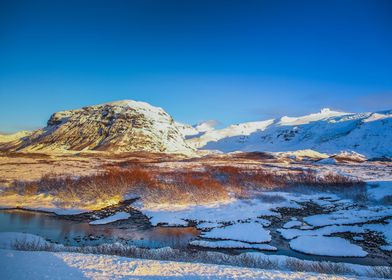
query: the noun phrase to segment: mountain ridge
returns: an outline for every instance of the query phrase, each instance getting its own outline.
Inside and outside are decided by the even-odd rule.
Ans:
[[[363,113],[350,113],[333,111],[329,109],[324,109],[317,113],[299,117],[284,117],[269,120],[264,126],[258,121],[259,127],[249,125],[245,128],[246,123],[235,125],[219,130],[210,131],[196,139],[187,140],[190,145],[198,149],[215,150],[222,152],[242,151],[247,152],[259,151],[268,152],[281,152],[310,149],[324,153],[334,154],[345,151],[352,151],[360,153],[368,157],[392,156],[392,147],[388,144],[392,142],[392,110]],[[230,127],[242,127],[236,135]]]
[[[5,151],[110,151],[118,152],[137,151],[172,153],[194,154],[196,150],[205,151],[217,151],[226,153],[238,151],[249,152],[286,152],[311,149],[321,153],[335,154],[346,151],[360,153],[367,157],[392,157],[392,147],[388,144],[392,142],[392,109],[378,112],[356,113],[341,112],[323,108],[320,112],[298,117],[283,116],[279,118],[235,124],[221,129],[216,129],[216,121],[208,121],[193,125],[184,124],[176,121],[162,108],[153,106],[145,102],[129,100],[122,100],[96,105],[88,106],[78,109],[62,111],[53,114],[49,119],[46,127],[29,133],[25,132],[8,136],[0,135],[0,150]]]

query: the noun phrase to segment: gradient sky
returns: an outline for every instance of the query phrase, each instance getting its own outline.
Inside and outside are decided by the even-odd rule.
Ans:
[[[223,125],[240,122],[258,120],[284,115],[299,115],[317,111],[324,107],[354,112],[392,109],[392,1],[386,0],[327,0],[323,1],[237,0],[208,1],[202,0],[155,0],[109,1],[14,0],[0,2],[0,131],[6,132],[43,127],[52,112],[122,99],[142,100],[164,108],[178,121],[193,123],[216,118]]]

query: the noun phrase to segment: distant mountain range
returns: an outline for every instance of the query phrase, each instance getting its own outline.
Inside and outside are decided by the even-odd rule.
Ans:
[[[317,113],[299,117],[284,117],[262,121],[237,124],[223,129],[212,129],[200,134],[186,132],[187,144],[198,149],[215,150],[223,152],[246,151],[259,151],[278,152],[311,149],[320,152],[331,154],[347,151],[354,151],[369,157],[392,156],[392,111],[387,111],[372,113],[349,113],[333,111],[329,109],[324,109]]]
[[[317,113],[299,117],[283,117],[275,119],[237,124],[221,129],[214,128],[215,123],[211,121],[198,124],[193,126],[176,122],[163,109],[151,106],[148,103],[126,100],[55,113],[51,116],[46,127],[29,133],[25,132],[13,135],[0,135],[0,151],[42,151],[46,152],[85,151],[91,150],[121,152],[130,151],[139,151],[193,154],[200,150],[212,150],[222,152],[244,151],[283,152],[309,149],[324,153],[333,154],[346,151],[353,151],[361,154],[369,158],[378,157],[392,157],[392,111],[361,113],[347,113],[324,109]]]

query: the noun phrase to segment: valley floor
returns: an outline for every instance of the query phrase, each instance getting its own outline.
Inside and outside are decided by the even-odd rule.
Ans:
[[[161,158],[150,155],[144,158],[139,155],[130,155],[126,157],[83,155],[79,156],[15,155],[0,156],[0,209],[19,208],[51,212],[61,215],[80,215],[87,227],[104,227],[108,224],[120,228],[135,220],[135,215],[144,217],[150,226],[162,226],[168,228],[192,227],[198,233],[186,245],[189,250],[246,253],[250,251],[269,260],[281,260],[294,266],[291,270],[297,270],[299,265],[322,262],[346,264],[356,272],[359,265],[365,270],[373,266],[389,267],[392,262],[392,164],[385,162],[345,162],[321,164],[316,161],[273,158],[260,158],[257,154],[252,156],[230,155],[193,159],[173,158]],[[99,172],[110,166],[119,166],[130,169],[141,161],[153,171],[199,171],[206,165],[228,165],[248,170],[265,170],[279,174],[308,170],[314,171],[317,176],[332,172],[351,178],[357,178],[369,183],[361,187],[333,188],[320,187],[315,189],[299,186],[293,189],[272,189],[260,191],[249,191],[246,196],[235,195],[230,192],[227,197],[207,203],[189,202],[181,204],[170,201],[153,203],[147,203],[145,199],[134,200],[135,196],[125,197],[121,205],[116,201],[109,206],[96,203],[93,208],[70,205],[63,208],[52,194],[34,194],[6,193],[16,179],[35,180],[45,175],[46,170],[52,170],[60,178],[66,175],[78,177]],[[5,249],[0,246],[0,279],[125,279],[165,279],[169,277],[176,279],[329,279],[353,279],[345,277],[318,274],[295,272],[278,271],[195,263],[143,260],[112,256],[81,254],[70,252],[28,252]],[[90,234],[83,237],[99,241],[102,236]],[[126,245],[137,245],[141,240],[134,238]],[[2,228],[0,223],[0,232],[17,231],[8,229],[8,224]],[[193,262],[197,260],[191,259],[170,259]],[[360,271],[357,275],[367,276],[367,271]],[[41,231],[28,233],[41,235]],[[76,237],[74,241],[79,243],[81,238]]]

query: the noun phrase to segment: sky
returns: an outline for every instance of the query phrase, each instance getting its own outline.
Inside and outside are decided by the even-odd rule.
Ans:
[[[295,116],[316,112],[325,107],[350,112],[376,111],[392,109],[392,0],[322,0],[318,1],[248,0],[186,0],[105,0],[55,0],[13,0],[0,2],[0,132],[6,133],[43,127],[53,112],[124,99],[144,101],[163,108],[177,120],[191,124],[210,119],[218,120],[222,126],[240,122],[260,120],[286,115]]]

